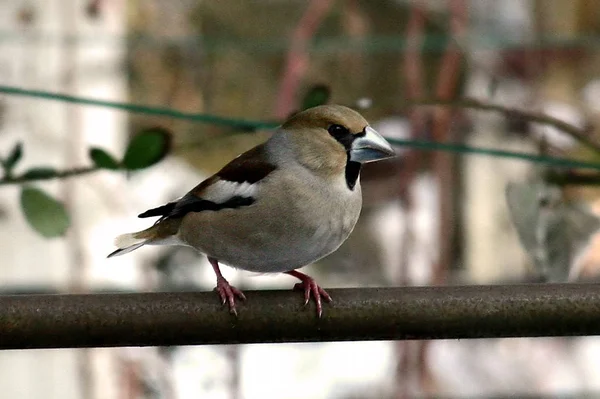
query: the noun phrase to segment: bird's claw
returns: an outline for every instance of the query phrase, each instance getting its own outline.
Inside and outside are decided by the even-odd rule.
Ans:
[[[228,303],[230,312],[231,313],[237,316],[237,312],[235,303],[236,297],[241,300],[246,300],[246,298],[242,291],[233,286],[231,286],[227,280],[223,279],[217,279],[217,285],[215,289],[219,295],[222,305],[225,305],[225,303]]]
[[[307,276],[303,281],[294,285],[294,289],[300,290],[304,290],[304,306],[308,305],[312,294],[312,296],[316,304],[318,317],[320,318],[322,315],[322,297],[327,303],[332,302],[331,296],[322,288],[317,284],[315,280]]]

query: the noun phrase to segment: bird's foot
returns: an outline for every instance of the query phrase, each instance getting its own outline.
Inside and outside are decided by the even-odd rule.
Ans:
[[[237,316],[236,305],[235,306],[236,297],[241,300],[246,300],[246,298],[242,291],[238,289],[231,285],[227,280],[223,278],[219,278],[217,281],[217,285],[215,289],[219,295],[221,300],[222,304],[228,303],[229,307],[231,313]]]
[[[301,283],[295,284],[294,289],[302,290],[304,291],[305,307],[309,302],[312,295],[316,304],[317,310],[317,314],[319,318],[322,316],[322,299],[326,302],[332,302],[332,298],[324,289],[319,286],[313,278],[305,274],[301,273],[297,271],[291,271],[287,273],[301,280]]]

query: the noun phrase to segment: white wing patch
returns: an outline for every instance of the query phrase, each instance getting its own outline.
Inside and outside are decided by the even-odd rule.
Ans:
[[[245,197],[254,197],[257,191],[257,183],[253,184],[246,182],[241,183],[224,180],[218,180],[206,189],[202,194],[202,198],[219,204],[223,203],[236,196]]]

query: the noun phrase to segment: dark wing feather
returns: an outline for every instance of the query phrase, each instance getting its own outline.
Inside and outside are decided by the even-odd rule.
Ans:
[[[163,216],[168,214],[173,211],[177,203],[178,202],[171,202],[162,206],[148,210],[138,215],[139,218],[155,217],[159,216]]]
[[[232,197],[226,201],[219,203],[199,198],[192,194],[189,194],[185,196],[178,202],[176,207],[167,216],[170,218],[180,218],[191,212],[214,211],[218,211],[224,209],[232,209],[252,205],[255,201],[255,199],[251,197],[246,197],[236,196]]]
[[[240,183],[247,182],[253,184],[261,180],[275,170],[276,166],[268,162],[266,154],[265,145],[262,144],[246,152],[234,159],[219,171],[216,175],[222,180]]]
[[[220,203],[213,202],[202,198],[203,194],[208,187],[220,180],[228,181],[238,183],[246,183],[254,184],[263,179],[276,169],[276,166],[268,162],[265,152],[264,144],[256,147],[246,152],[234,159],[213,176],[203,181],[179,200],[141,213],[138,217],[143,218],[147,217],[176,218],[180,218],[189,212],[218,211],[224,209],[233,209],[245,206],[249,206],[255,202],[255,198],[239,196],[234,196]]]

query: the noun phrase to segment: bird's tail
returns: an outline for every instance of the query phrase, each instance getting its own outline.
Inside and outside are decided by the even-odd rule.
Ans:
[[[108,255],[108,258],[115,256],[124,255],[137,249],[144,245],[168,245],[181,244],[177,238],[177,233],[180,220],[166,219],[146,229],[141,231],[119,235],[115,240],[115,245],[119,248]]]
[[[108,255],[108,258],[115,256],[123,255],[141,247],[146,244],[153,239],[154,233],[152,230],[157,226],[153,226],[148,229],[142,231],[131,233],[122,234],[115,238],[115,245],[119,248]]]

